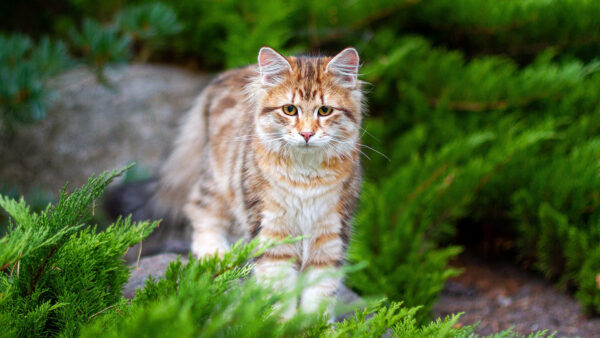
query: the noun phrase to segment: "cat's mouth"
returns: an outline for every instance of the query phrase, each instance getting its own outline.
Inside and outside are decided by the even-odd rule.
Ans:
[[[324,144],[315,142],[311,142],[305,143],[305,142],[301,144],[296,144],[294,148],[299,149],[305,151],[313,151],[321,149],[324,147]]]
[[[292,136],[293,137],[288,137],[284,138],[284,142],[293,148],[306,151],[312,151],[324,148],[328,142],[318,137],[312,138],[306,142],[304,139],[300,139]]]

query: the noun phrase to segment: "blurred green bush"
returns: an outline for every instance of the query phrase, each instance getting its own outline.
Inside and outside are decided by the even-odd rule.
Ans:
[[[36,46],[31,39],[25,36],[19,35],[4,36],[0,35],[0,118],[4,133],[10,134],[14,132],[17,125],[21,123],[31,123],[43,119],[46,114],[46,106],[53,96],[44,86],[44,82],[66,66],[68,59],[65,45],[59,42],[53,42],[46,38],[42,39]]]
[[[533,62],[520,67],[511,59],[501,56],[488,56],[465,60],[461,53],[433,47],[421,37],[397,38],[390,34],[373,37],[372,46],[386,55],[364,67],[365,78],[376,85],[371,94],[371,109],[376,115],[367,126],[378,125],[369,131],[380,140],[370,143],[391,158],[389,164],[379,158],[377,163],[366,163],[374,194],[368,194],[358,218],[358,233],[365,235],[353,244],[364,256],[368,251],[375,262],[379,248],[391,245],[393,238],[419,242],[418,234],[437,244],[451,242],[457,233],[475,235],[474,241],[480,241],[484,253],[513,254],[523,264],[539,271],[565,289],[579,289],[577,296],[590,312],[600,313],[599,288],[591,286],[600,272],[589,267],[598,267],[594,253],[600,246],[600,186],[599,167],[600,151],[598,97],[600,78],[598,63],[566,58],[552,52],[541,53]],[[384,271],[402,271],[405,254],[393,265],[392,252],[403,252],[399,243],[395,249],[388,250],[374,268]],[[368,290],[369,283],[385,283],[373,276],[367,281],[361,281],[361,289]],[[400,226],[408,227],[412,233],[404,236]],[[377,232],[371,230],[383,225]]]
[[[597,281],[600,270],[600,183],[599,174],[600,116],[599,112],[600,64],[596,59],[600,48],[600,2],[589,0],[530,0],[484,1],[469,0],[389,1],[381,0],[330,2],[323,1],[175,0],[162,3],[173,8],[174,15],[165,7],[154,7],[165,16],[155,20],[151,9],[144,15],[128,10],[129,19],[116,14],[128,6],[155,3],[143,0],[98,2],[86,0],[63,0],[66,10],[44,26],[59,37],[88,18],[105,23],[116,16],[121,38],[135,41],[151,31],[162,32],[170,38],[150,37],[147,48],[134,43],[133,52],[141,59],[186,62],[191,60],[200,68],[215,71],[254,62],[259,47],[266,44],[288,53],[315,52],[333,53],[348,45],[356,45],[365,64],[362,70],[368,91],[370,111],[362,141],[386,156],[365,149],[366,182],[349,256],[355,261],[368,261],[368,268],[351,274],[347,282],[364,294],[385,294],[410,306],[423,305],[429,310],[448,276],[457,273],[446,264],[460,250],[447,244],[467,233],[485,254],[509,254],[522,265],[539,271],[562,287],[576,290],[576,295],[591,313],[600,313],[600,292]],[[85,57],[85,44],[75,43],[80,50],[74,54]],[[151,49],[153,57],[144,56],[143,48]],[[40,32],[28,27],[34,36]]]
[[[146,61],[160,46],[165,46],[164,39],[179,32],[181,27],[171,7],[158,3],[127,7],[116,13],[110,22],[103,24],[93,19],[85,18],[80,27],[73,25],[69,28],[66,43],[59,39],[43,36],[36,45],[30,37],[19,34],[4,35],[0,31],[0,123],[0,136],[4,135],[5,139],[9,139],[19,124],[25,124],[39,121],[45,117],[47,108],[55,94],[48,88],[47,83],[50,78],[76,61],[90,67],[95,73],[100,82],[109,85],[104,76],[104,70],[108,65],[123,62],[130,59],[132,52],[136,54],[140,61]]]

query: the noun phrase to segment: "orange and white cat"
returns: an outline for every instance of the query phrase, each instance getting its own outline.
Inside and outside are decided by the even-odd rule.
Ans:
[[[325,302],[330,310],[341,279],[340,273],[322,277],[324,272],[338,270],[343,266],[351,231],[351,219],[357,204],[361,179],[359,132],[363,115],[363,95],[358,77],[359,55],[354,48],[346,48],[334,57],[285,57],[269,47],[262,47],[258,56],[258,64],[225,72],[206,87],[185,119],[173,151],[161,169],[154,204],[172,210],[181,210],[193,228],[192,252],[199,257],[227,251],[230,243],[238,238],[276,240],[292,236],[304,236],[300,241],[271,248],[255,260],[254,274],[259,281],[276,281],[275,288],[293,288],[300,272],[305,272],[311,286],[304,290],[299,300],[284,309],[284,317],[292,316],[299,307],[301,311],[314,312]]]

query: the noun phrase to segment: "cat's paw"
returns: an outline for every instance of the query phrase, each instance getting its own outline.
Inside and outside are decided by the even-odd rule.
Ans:
[[[297,300],[288,300],[288,301],[276,303],[273,307],[274,313],[278,313],[280,322],[285,322],[290,320],[296,315],[297,311],[297,304],[298,304]]]
[[[309,288],[303,293],[302,298],[300,305],[300,309],[303,313],[310,314],[322,314],[328,318],[328,323],[333,323],[335,318],[334,314],[335,302],[335,297],[331,296],[325,296],[321,294],[317,289],[316,293],[315,290]]]
[[[229,245],[224,241],[216,240],[211,241],[193,241],[191,249],[192,253],[198,258],[202,258],[212,256],[216,253],[219,258],[223,258],[224,254],[229,251]]]

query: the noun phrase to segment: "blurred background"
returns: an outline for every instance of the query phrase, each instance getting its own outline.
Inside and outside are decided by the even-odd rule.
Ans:
[[[600,2],[591,0],[414,0],[294,1],[174,0],[161,2],[140,0],[38,0],[0,2],[0,193],[12,196],[25,195],[28,202],[42,209],[68,181],[75,186],[84,183],[91,174],[122,167],[134,161],[139,164],[125,175],[124,180],[147,179],[169,150],[180,118],[209,79],[219,71],[255,62],[258,49],[266,44],[288,55],[299,53],[334,54],[350,44],[360,51],[369,105],[362,142],[373,149],[364,149],[365,181],[349,254],[350,262],[367,262],[367,267],[349,274],[345,283],[360,295],[383,295],[409,306],[422,305],[421,320],[462,311],[464,324],[481,323],[476,332],[488,333],[513,326],[522,333],[540,329],[557,330],[560,334],[590,336],[600,333],[600,249],[600,53]]]

